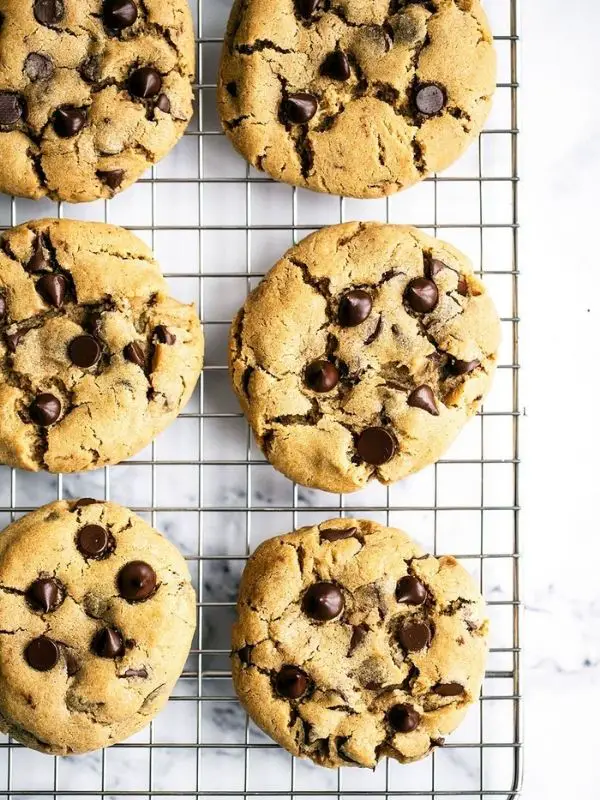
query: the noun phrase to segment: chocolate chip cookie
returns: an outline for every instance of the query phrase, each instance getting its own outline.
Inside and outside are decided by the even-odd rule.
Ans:
[[[168,288],[148,247],[129,231],[103,224],[62,220],[40,220],[17,227],[0,236],[0,463],[35,471],[75,472],[120,462],[142,449],[176,417],[191,395],[202,365],[203,337],[196,310],[169,297]]]
[[[372,477],[387,485],[439,459],[480,403],[490,384],[497,357],[500,325],[492,302],[464,255],[453,247],[413,228],[373,223],[349,223],[319,230],[288,251],[251,294],[232,325],[230,340],[230,367],[235,391],[263,452],[277,469],[303,485],[335,492],[350,492],[364,487]]]
[[[469,706],[477,700],[485,669],[488,624],[483,600],[468,572],[452,557],[427,555],[403,532],[365,520],[337,519],[268,540],[251,556],[242,578],[233,637],[232,667],[234,684],[241,701],[254,721],[289,752],[327,767],[350,766],[374,767],[380,758],[388,756],[407,763],[424,757],[459,725]]]
[[[52,199],[79,202],[107,198],[132,184],[150,166],[162,159],[181,137],[191,117],[195,51],[193,27],[187,0],[0,0],[0,192],[33,198],[48,196]]]
[[[78,501],[59,501],[43,507],[9,526],[0,536],[0,729],[24,744],[42,752],[63,755],[87,752],[119,742],[147,725],[166,702],[187,658],[196,623],[195,597],[186,563],[174,546],[131,511],[115,504],[86,499]]]
[[[232,9],[223,50],[217,96],[223,128],[235,147],[253,166],[278,180],[319,191],[361,198],[385,196],[409,186],[453,163],[479,134],[490,109],[495,86],[495,54],[490,30],[479,0],[375,0],[366,4],[349,0],[236,0]]]

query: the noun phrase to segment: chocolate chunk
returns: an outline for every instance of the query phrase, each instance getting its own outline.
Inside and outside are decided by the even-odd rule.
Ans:
[[[339,587],[332,583],[326,582],[317,582],[307,589],[304,595],[302,607],[304,612],[312,618],[321,621],[329,621],[337,617],[342,611],[344,607],[344,600],[343,595]]]
[[[123,352],[124,356],[127,360],[140,367],[143,368],[145,363],[145,359],[144,352],[139,343],[134,341],[129,344],[125,347]]]
[[[308,686],[308,679],[305,673],[295,666],[284,666],[277,675],[275,681],[275,686],[277,693],[283,697],[293,699],[297,699],[306,693]]]
[[[171,104],[169,99],[167,95],[163,93],[158,96],[155,106],[157,108],[164,113],[169,114],[171,110]]]
[[[468,284],[464,276],[461,275],[458,280],[457,287],[457,292],[462,296],[468,296]]]
[[[326,57],[321,66],[321,74],[334,80],[341,81],[345,81],[349,79],[351,73],[348,56],[343,52],[339,50],[335,50]]]
[[[157,586],[157,577],[153,568],[145,562],[141,561],[132,561],[127,564],[120,570],[117,581],[120,594],[123,598],[131,602],[147,600],[155,591]]]
[[[32,583],[27,590],[25,595],[29,604],[34,610],[46,613],[53,611],[61,604],[64,599],[64,590],[58,580],[54,578],[39,578]]]
[[[352,528],[340,529],[327,529],[319,531],[320,541],[326,541],[331,542],[354,537],[358,532],[357,528],[351,527]]]
[[[370,427],[361,432],[358,438],[356,447],[358,454],[363,461],[374,466],[379,466],[386,463],[391,460],[396,451],[396,442],[392,434],[384,428],[380,427]]]
[[[51,394],[47,393],[42,393],[34,399],[29,408],[29,413],[33,422],[42,426],[49,426],[56,422],[60,416],[62,408],[60,400]]]
[[[4,91],[0,93],[0,128],[9,129],[15,127],[23,115],[23,105],[18,95]]]
[[[444,263],[436,259],[432,259],[426,269],[426,274],[429,279],[434,279],[436,275],[440,273],[440,272],[447,267]]]
[[[136,4],[130,0],[104,0],[103,7],[103,15],[105,24],[109,29],[116,30],[122,30],[134,24],[138,15],[138,10]]]
[[[339,374],[335,365],[328,361],[324,360],[316,360],[307,366],[305,373],[305,381],[308,387],[316,392],[323,393],[331,391],[337,384],[339,380]]]
[[[420,714],[411,706],[407,704],[397,704],[390,709],[388,713],[388,720],[391,726],[394,730],[403,733],[413,732],[419,725],[421,718]]]
[[[349,658],[364,640],[370,628],[364,623],[353,627],[353,631],[347,655]]]
[[[407,404],[412,407],[418,408],[423,410],[434,416],[438,416],[439,412],[437,407],[432,389],[426,385],[420,385],[411,392],[407,399]]]
[[[100,181],[111,189],[115,190],[121,186],[126,171],[119,169],[111,170],[105,171],[100,170],[96,173]]]
[[[7,347],[10,352],[15,353],[17,347],[23,336],[22,332],[17,331],[13,333],[6,333],[5,336]]]
[[[31,257],[27,263],[26,270],[31,273],[35,273],[49,271],[51,268],[50,260],[43,246],[42,237],[38,235],[35,240]]]
[[[344,327],[354,327],[360,324],[369,317],[372,309],[372,301],[371,297],[366,291],[358,289],[359,290],[352,290],[343,295],[340,301],[338,312],[339,323]]]
[[[444,107],[446,100],[444,91],[440,87],[435,84],[425,84],[420,86],[415,95],[415,104],[418,111],[422,114],[428,116],[433,116],[439,113]]]
[[[6,317],[7,311],[7,304],[5,296],[2,294],[0,294],[0,319],[4,319]]]
[[[36,286],[37,291],[47,303],[59,309],[63,306],[65,296],[67,287],[67,280],[65,276],[60,274],[46,274],[37,281]]]
[[[317,98],[308,93],[302,92],[289,95],[282,101],[281,108],[281,112],[283,119],[287,122],[294,124],[305,124],[313,118],[316,113],[318,106]]]
[[[162,84],[162,79],[160,73],[155,68],[146,66],[138,69],[133,72],[129,79],[129,91],[131,95],[144,99],[156,96],[160,91]]]
[[[97,340],[92,336],[85,334],[73,339],[68,346],[68,353],[71,360],[75,365],[81,368],[88,368],[94,366],[100,358],[101,354],[101,347]]]
[[[451,356],[449,359],[447,366],[448,371],[451,375],[458,376],[470,373],[480,366],[480,362],[478,360],[464,361]]]
[[[160,343],[168,345],[172,345],[176,343],[176,336],[169,331],[165,326],[160,325],[155,328],[154,333],[157,339]]]
[[[25,60],[23,69],[30,81],[35,82],[42,80],[47,80],[54,74],[54,67],[50,58],[40,53],[30,53]]]
[[[97,632],[92,641],[92,649],[99,657],[110,659],[119,657],[123,655],[125,650],[123,637],[118,631],[112,628],[102,628]]]
[[[420,605],[425,602],[427,595],[426,587],[415,577],[411,575],[406,575],[399,580],[396,587],[396,600],[401,603],[405,603],[411,605]]]
[[[465,690],[463,686],[455,682],[450,682],[448,683],[440,683],[433,687],[433,691],[440,696],[447,697],[459,696],[464,694]]]
[[[320,0],[295,0],[295,7],[298,14],[305,19],[310,18],[316,9],[318,5]]]
[[[127,678],[138,677],[144,679],[148,677],[148,673],[145,667],[137,669],[129,668],[122,674],[118,676],[122,678]]]
[[[53,640],[45,636],[41,636],[32,640],[27,646],[24,654],[26,660],[31,667],[38,671],[49,671],[57,664],[60,656],[60,651],[57,643]]]
[[[421,650],[430,644],[432,635],[431,629],[427,623],[423,621],[413,620],[415,621],[408,620],[399,628],[398,637],[399,642],[404,649],[413,652]]]
[[[87,119],[87,111],[83,108],[76,108],[68,106],[64,106],[57,109],[53,117],[53,127],[58,136],[62,138],[71,138],[78,134],[83,128]]]
[[[94,559],[99,559],[105,556],[111,547],[111,537],[107,530],[99,525],[89,524],[79,530],[77,536],[77,546],[79,550],[85,558]]]
[[[34,16],[40,24],[48,26],[55,25],[63,19],[64,15],[64,5],[63,0],[35,0],[33,7]]]
[[[410,281],[406,289],[404,296],[405,301],[415,312],[422,313],[429,313],[438,305],[439,295],[436,284],[431,280],[424,278],[417,278]]]

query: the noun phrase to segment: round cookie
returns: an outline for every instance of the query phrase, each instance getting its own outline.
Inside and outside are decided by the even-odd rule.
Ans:
[[[192,115],[192,83],[195,67],[195,50],[193,26],[187,0],[4,0],[0,5],[0,192],[37,199],[44,196],[73,203],[110,197],[135,182],[147,168],[164,157],[182,135]]]
[[[173,299],[149,248],[129,231],[105,224],[62,220],[40,220],[9,230],[0,237],[0,463],[35,471],[76,472],[117,463],[142,449],[176,417],[191,395],[202,366],[203,336],[196,310]]]
[[[460,251],[413,228],[373,223],[347,223],[315,232],[287,252],[250,295],[233,323],[230,340],[230,367],[235,391],[263,452],[276,468],[302,485],[335,492],[350,492],[364,487],[372,477],[387,485],[437,461],[478,406],[490,385],[497,358],[499,323],[492,301]]]
[[[405,763],[424,757],[459,725],[469,706],[477,701],[485,669],[488,624],[483,599],[468,572],[452,557],[427,555],[403,532],[365,520],[337,519],[265,541],[249,560],[242,578],[233,637],[232,665],[234,686],[245,709],[261,728],[293,755],[309,758],[325,767],[351,766],[374,767],[379,759],[387,755]]]
[[[146,726],[167,701],[186,661],[196,624],[195,595],[185,561],[173,545],[139,517],[117,504],[89,500],[59,501],[43,507],[9,526],[0,536],[0,729],[24,744],[42,752],[61,755],[87,752],[119,742]]]
[[[418,2],[375,0],[366,3],[353,0],[236,0],[230,16],[223,51],[216,98],[224,130],[236,148],[254,167],[281,181],[323,192],[361,198],[378,197],[399,191],[452,164],[480,133],[490,109],[495,86],[496,61],[491,33],[479,0],[425,0]]]

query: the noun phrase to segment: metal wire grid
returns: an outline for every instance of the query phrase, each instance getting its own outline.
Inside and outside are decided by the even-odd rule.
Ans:
[[[518,222],[517,105],[518,12],[516,0],[489,0],[486,7],[494,25],[501,66],[496,104],[501,107],[470,154],[455,168],[395,198],[364,203],[337,198],[325,198],[273,183],[241,163],[224,141],[214,114],[215,69],[230,1],[198,0],[196,15],[199,54],[198,117],[175,153],[119,199],[80,207],[7,199],[0,207],[0,228],[46,214],[117,222],[135,230],[155,248],[176,295],[198,301],[207,337],[207,364],[194,399],[172,427],[137,458],[116,467],[80,476],[37,476],[3,468],[0,483],[0,519],[5,523],[51,499],[89,495],[123,501],[171,537],[185,553],[198,591],[198,636],[183,674],[165,712],[146,730],[127,742],[85,757],[58,759],[37,754],[8,739],[0,740],[0,798],[35,797],[171,797],[374,798],[405,797],[484,798],[517,796],[522,776],[521,738],[519,552]],[[347,497],[307,491],[278,477],[256,449],[227,386],[224,345],[231,314],[281,251],[319,225],[349,219],[372,218],[413,223],[447,237],[469,252],[496,298],[503,323],[505,348],[494,391],[460,444],[433,468],[392,488],[375,487]],[[262,538],[334,515],[363,515],[405,528],[433,552],[455,552],[478,577],[488,600],[495,634],[480,704],[446,745],[425,762],[409,766],[383,762],[373,773],[348,769],[332,772],[292,759],[260,733],[242,713],[232,691],[228,661],[228,630],[233,611],[237,578],[249,553]],[[502,187],[503,201],[487,197],[488,187]],[[290,220],[280,221],[281,202],[289,202]],[[456,205],[464,206],[467,217],[456,218]],[[470,201],[460,194],[468,186]]]

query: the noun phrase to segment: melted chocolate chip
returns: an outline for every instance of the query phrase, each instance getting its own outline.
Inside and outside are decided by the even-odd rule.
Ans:
[[[27,663],[34,669],[38,671],[49,671],[57,664],[60,656],[60,651],[57,643],[53,640],[45,636],[41,636],[32,640],[27,646],[24,653]]]
[[[414,389],[408,397],[407,400],[407,404],[412,407],[418,408],[425,411],[434,416],[438,416],[439,412],[432,389],[426,385],[422,385]]]
[[[14,128],[23,116],[23,106],[21,101],[17,94],[6,92],[0,92],[0,128],[5,129],[9,129]]]
[[[230,82],[226,84],[226,89],[229,94],[233,97],[237,97],[237,84],[233,81]]]
[[[42,237],[38,235],[35,240],[31,257],[27,263],[26,268],[28,272],[33,273],[45,272],[51,269],[50,260],[43,246],[43,242]]]
[[[430,644],[432,635],[431,629],[427,623],[423,621],[413,620],[415,621],[407,620],[400,628],[398,634],[398,640],[402,647],[408,651],[415,652],[423,649]]]
[[[7,313],[7,304],[5,296],[2,294],[0,294],[0,319],[4,319],[6,317]]]
[[[275,686],[277,693],[283,697],[293,699],[297,699],[306,693],[308,686],[308,679],[305,673],[295,666],[284,666],[279,672],[275,679]]]
[[[153,568],[145,562],[141,561],[132,561],[124,566],[120,571],[117,579],[120,595],[125,599],[131,602],[137,602],[146,600],[155,592],[157,584],[157,577]]]
[[[27,57],[24,63],[23,69],[30,81],[35,82],[42,80],[48,80],[54,74],[54,67],[50,58],[40,53],[30,53]]]
[[[136,669],[130,668],[126,670],[123,674],[119,675],[119,677],[124,678],[134,678],[134,677],[146,679],[148,675],[146,668],[142,667],[143,668]]]
[[[64,15],[64,5],[63,0],[35,0],[33,7],[34,16],[39,23],[48,26],[55,25],[63,19]]]
[[[432,259],[428,265],[426,269],[426,274],[429,279],[433,280],[442,270],[446,268],[446,264],[436,259]]]
[[[419,87],[415,96],[415,104],[418,111],[425,116],[433,116],[439,113],[443,108],[446,102],[445,94],[443,90],[435,84],[424,84]]]
[[[407,303],[415,312],[422,313],[429,313],[438,305],[439,295],[436,284],[431,280],[424,278],[417,278],[410,281],[405,292],[404,298]]]
[[[143,368],[145,363],[145,359],[144,352],[139,343],[134,341],[127,345],[124,349],[123,353],[125,358],[132,363]]]
[[[244,666],[248,666],[251,662],[251,656],[252,648],[250,645],[246,645],[236,652],[240,661]]]
[[[397,704],[390,709],[388,713],[388,720],[391,726],[394,730],[403,733],[413,732],[419,725],[421,718],[418,712],[411,706],[407,704]]]
[[[480,366],[480,362],[478,360],[464,361],[451,356],[447,365],[447,369],[450,374],[455,376],[459,376],[470,373]]]
[[[320,0],[295,0],[295,7],[299,15],[305,19],[310,18],[316,9],[318,5]]]
[[[459,696],[464,694],[465,690],[463,686],[455,682],[450,682],[448,683],[440,683],[433,687],[433,691],[440,696],[447,697]]]
[[[104,22],[109,29],[116,30],[122,30],[133,25],[137,19],[138,11],[136,4],[130,0],[104,0],[103,9]]]
[[[331,391],[337,384],[339,380],[339,374],[335,365],[328,361],[324,360],[316,360],[307,366],[305,373],[305,381],[308,387],[314,391],[320,393],[325,393]]]
[[[77,535],[77,547],[84,557],[90,559],[100,559],[104,557],[111,548],[112,542],[109,532],[101,526],[93,524],[89,524],[80,529]]]
[[[162,84],[162,79],[160,73],[155,68],[146,66],[135,70],[131,75],[129,79],[129,93],[135,97],[145,99],[156,96],[160,91]]]
[[[305,124],[313,118],[316,113],[318,106],[317,98],[308,93],[302,92],[290,95],[282,101],[281,108],[281,113],[284,120],[289,123],[294,124]]]
[[[406,575],[399,580],[396,587],[396,600],[401,603],[405,603],[411,605],[421,605],[427,598],[427,591],[424,585],[415,577],[411,575]]]
[[[75,501],[74,508],[80,508],[85,507],[101,502],[93,498],[81,498]]]
[[[158,97],[155,106],[159,110],[164,113],[169,114],[171,110],[171,104],[169,99],[167,95],[162,92]]]
[[[332,583],[326,582],[317,582],[310,587],[304,594],[302,607],[304,612],[312,618],[321,621],[329,621],[337,617],[342,611],[344,607],[344,600],[343,595],[339,587]]]
[[[42,393],[34,399],[29,408],[29,413],[33,422],[42,426],[49,426],[56,422],[60,416],[62,408],[59,399],[48,393]]]
[[[176,343],[176,336],[169,331],[165,326],[160,325],[155,328],[154,333],[157,339],[160,343],[168,345],[172,345]]]
[[[64,651],[67,673],[68,676],[71,677],[79,672],[81,668],[81,661],[74,652],[67,648],[66,647]]]
[[[125,173],[124,169],[116,169],[105,171],[100,170],[96,173],[100,181],[111,189],[115,190],[121,186]]]
[[[349,79],[351,73],[348,56],[343,52],[339,50],[335,50],[326,57],[321,66],[321,74],[334,80],[341,81],[345,81]]]
[[[457,287],[457,292],[462,296],[468,296],[468,284],[464,276],[461,275],[458,280]]]
[[[392,459],[396,451],[396,442],[393,436],[387,429],[380,427],[370,427],[361,432],[358,438],[356,447],[358,454],[363,461],[374,466],[379,466],[386,463]]]
[[[81,368],[88,368],[93,366],[99,361],[101,354],[101,348],[99,342],[92,336],[85,334],[74,338],[68,345],[68,353],[71,360],[75,365]]]
[[[71,138],[78,134],[83,128],[87,120],[87,109],[64,106],[57,109],[53,117],[53,127],[58,136],[62,138]]]
[[[125,650],[123,638],[119,631],[112,628],[101,628],[94,637],[92,643],[92,649],[99,657],[110,659],[116,658],[122,656]]]
[[[331,542],[354,537],[358,533],[358,529],[354,527],[344,529],[327,529],[319,531],[320,540],[321,542],[326,541]]]
[[[365,639],[369,629],[367,625],[364,623],[353,627],[353,630],[349,647],[348,654],[349,658]]]
[[[47,274],[40,278],[36,284],[36,289],[46,303],[60,309],[63,305],[67,287],[67,281],[66,277],[60,274]]]
[[[53,611],[61,604],[64,599],[64,591],[59,581],[54,578],[39,578],[32,583],[26,591],[25,596],[29,604],[34,610],[46,613]]]
[[[15,353],[18,345],[23,337],[23,333],[18,331],[12,333],[6,333],[5,336],[6,342],[8,349],[11,353]]]
[[[358,289],[347,292],[341,299],[338,311],[338,317],[340,324],[344,327],[354,327],[360,324],[369,317],[372,309],[372,300],[370,295],[366,291]]]
[[[100,81],[101,71],[101,61],[99,55],[90,55],[82,62],[79,68],[79,71],[84,80],[93,83]]]

